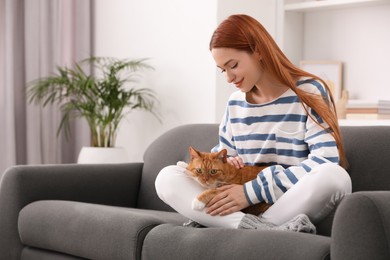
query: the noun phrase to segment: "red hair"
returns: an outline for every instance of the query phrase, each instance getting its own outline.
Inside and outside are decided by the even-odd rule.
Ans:
[[[319,125],[320,125],[317,119],[311,116],[306,107],[307,106],[312,109],[327,123],[336,142],[338,149],[340,160],[340,165],[346,167],[347,163],[340,129],[338,123],[334,101],[331,91],[325,81],[314,75],[300,69],[291,63],[277,45],[271,36],[266,30],[258,21],[251,17],[246,15],[231,15],[219,25],[212,35],[209,48],[231,48],[251,53],[258,53],[261,57],[261,63],[264,71],[277,81],[291,88],[297,95],[302,103],[306,105],[304,108],[309,116]],[[296,82],[302,77],[308,77],[320,81],[328,91],[329,98],[321,95],[317,95],[303,91],[296,86]]]

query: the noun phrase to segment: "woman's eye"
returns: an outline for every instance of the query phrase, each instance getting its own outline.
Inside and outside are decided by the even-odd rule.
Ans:
[[[230,69],[234,69],[237,68],[238,64],[238,62],[236,63],[232,66],[231,65]],[[221,73],[225,73],[226,71],[226,69],[221,69]]]

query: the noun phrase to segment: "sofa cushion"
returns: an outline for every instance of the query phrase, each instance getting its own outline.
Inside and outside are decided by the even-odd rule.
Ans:
[[[176,213],[106,206],[101,205],[67,201],[38,201],[28,205],[22,209],[19,215],[18,225],[20,237],[23,244],[28,246],[55,251],[89,259],[139,259],[144,236],[155,226],[162,223],[171,223],[182,224],[185,219]]]
[[[20,260],[54,260],[52,259],[59,260],[87,260],[87,259],[63,254],[45,250],[29,247],[24,247],[21,255]]]
[[[361,191],[390,190],[390,181],[388,168],[390,169],[389,151],[390,143],[390,126],[343,126],[341,128],[344,140],[346,151],[346,155],[350,166],[348,170],[352,180],[352,187],[354,192]]]
[[[283,231],[268,231],[246,230],[207,228],[199,228],[201,229],[175,226],[168,224],[164,224],[155,227],[146,235],[142,251],[142,259],[148,260],[161,259],[169,259],[171,260],[180,259],[192,260],[221,259],[227,260],[246,259],[329,259],[330,251],[330,238],[316,235]]]
[[[332,259],[370,259],[381,260],[390,259],[390,202],[390,191],[369,191],[365,192],[356,192],[346,197],[341,203],[336,213],[335,219],[332,232],[332,243],[331,247],[332,253]]]

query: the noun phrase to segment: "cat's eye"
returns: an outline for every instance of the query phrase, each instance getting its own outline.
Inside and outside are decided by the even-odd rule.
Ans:
[[[196,168],[196,172],[199,174],[203,173],[203,170],[200,168]]]
[[[217,173],[217,170],[215,169],[211,169],[210,171],[209,169],[209,174],[212,174],[213,175]]]

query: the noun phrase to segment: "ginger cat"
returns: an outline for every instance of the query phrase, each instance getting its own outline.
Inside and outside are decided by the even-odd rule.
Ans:
[[[203,210],[208,202],[220,192],[220,191],[215,188],[228,184],[238,184],[242,185],[247,182],[256,178],[259,172],[266,167],[252,166],[245,166],[239,169],[227,163],[227,150],[224,149],[219,152],[212,153],[200,152],[191,147],[190,150],[191,159],[187,167],[189,175],[200,184],[207,189],[195,198],[192,204],[192,208],[196,210]],[[268,209],[270,205],[264,202],[243,209],[242,212],[251,214],[258,215]]]

